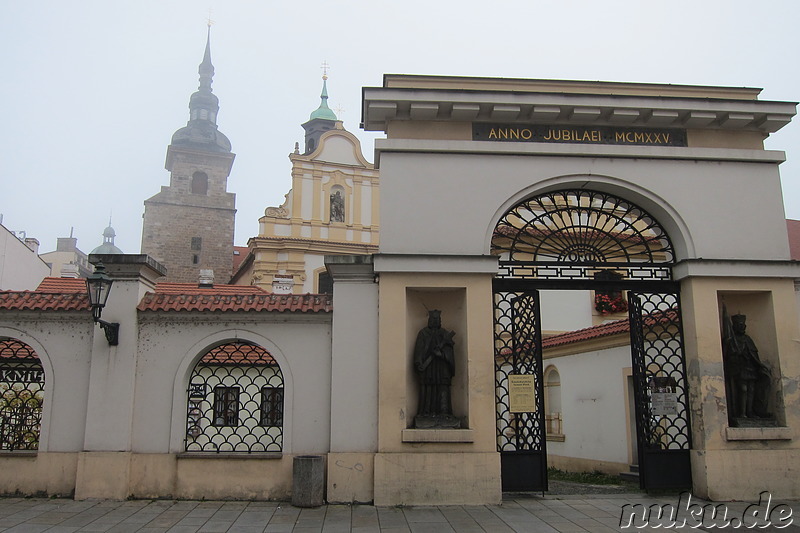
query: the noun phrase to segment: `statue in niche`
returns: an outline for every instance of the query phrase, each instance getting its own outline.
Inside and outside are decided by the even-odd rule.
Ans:
[[[751,337],[745,333],[746,327],[746,315],[738,314],[728,317],[726,309],[723,307],[723,361],[728,402],[729,422],[731,426],[755,426],[774,425],[773,417],[768,412],[768,400],[771,378],[771,371],[760,359],[757,347]]]
[[[331,194],[330,199],[330,222],[344,222],[344,199],[341,193],[338,189],[335,193]]]
[[[418,412],[415,418],[415,427],[420,429],[437,428],[456,429],[460,427],[460,420],[453,415],[451,397],[451,380],[455,373],[454,338],[455,333],[441,327],[441,310],[431,310],[428,314],[428,325],[418,333],[414,349],[414,368],[418,376],[419,388],[419,401]]]

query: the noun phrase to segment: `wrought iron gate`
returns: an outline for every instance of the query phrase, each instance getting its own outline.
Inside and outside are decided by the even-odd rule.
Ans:
[[[501,453],[503,490],[547,490],[547,473],[541,330],[538,289],[595,290],[595,309],[600,312],[624,312],[624,305],[629,305],[635,392],[635,406],[641,482],[642,488],[690,487],[689,450],[691,446],[687,389],[677,284],[671,279],[676,254],[666,230],[646,210],[610,193],[582,189],[553,191],[523,200],[506,212],[495,227],[491,251],[499,256],[499,272],[494,281],[497,445]],[[535,396],[526,408],[515,405],[513,383],[530,384]],[[628,303],[621,294],[630,289]]]
[[[547,468],[541,337],[538,291],[524,291],[520,292],[495,292],[495,357],[497,424],[497,438],[498,448],[501,453],[501,469],[502,487],[503,491],[547,491]]]
[[[686,376],[679,297],[678,293],[645,293],[632,291],[628,293],[638,449],[640,487],[648,489],[675,488],[691,488],[691,475],[690,458],[691,438],[689,421],[688,388]]]

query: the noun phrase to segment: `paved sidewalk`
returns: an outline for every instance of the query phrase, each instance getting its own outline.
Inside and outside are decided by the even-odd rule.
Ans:
[[[769,502],[773,523],[782,515],[784,528],[746,528],[753,520],[735,527],[750,503],[736,502],[721,504],[728,514],[726,519],[718,515],[714,524],[707,516],[702,524],[692,521],[684,500],[677,495],[653,497],[641,494],[546,496],[508,495],[501,505],[467,506],[393,507],[330,505],[314,509],[298,509],[287,503],[261,502],[143,500],[126,501],[49,499],[39,498],[0,498],[0,533],[140,532],[198,533],[227,532],[253,533],[258,532],[486,532],[490,533],[523,532],[556,533],[654,531],[673,529],[680,531],[767,531],[800,532],[800,501],[785,503]],[[658,522],[653,513],[646,527],[640,520],[627,520],[635,509],[641,518],[643,508],[650,506],[683,506],[676,516],[678,525],[685,516],[690,519],[684,527],[676,528],[674,523]],[[698,509],[708,503],[692,499],[688,504],[698,504],[695,516],[700,516]],[[764,502],[750,508],[750,512],[767,509]],[[622,513],[631,527],[619,527]]]

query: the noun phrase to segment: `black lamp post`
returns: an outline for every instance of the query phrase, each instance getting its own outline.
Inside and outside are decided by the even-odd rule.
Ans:
[[[107,301],[113,281],[105,272],[105,268],[101,261],[95,267],[95,272],[86,278],[87,290],[92,310],[92,315],[95,323],[99,323],[105,334],[109,345],[118,345],[119,331],[119,323],[111,323],[101,320],[101,316],[102,310]]]

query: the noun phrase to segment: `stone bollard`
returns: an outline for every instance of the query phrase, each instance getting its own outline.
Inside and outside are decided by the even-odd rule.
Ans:
[[[324,457],[317,455],[302,455],[294,457],[293,462],[293,472],[292,505],[298,507],[318,507],[324,504]]]

